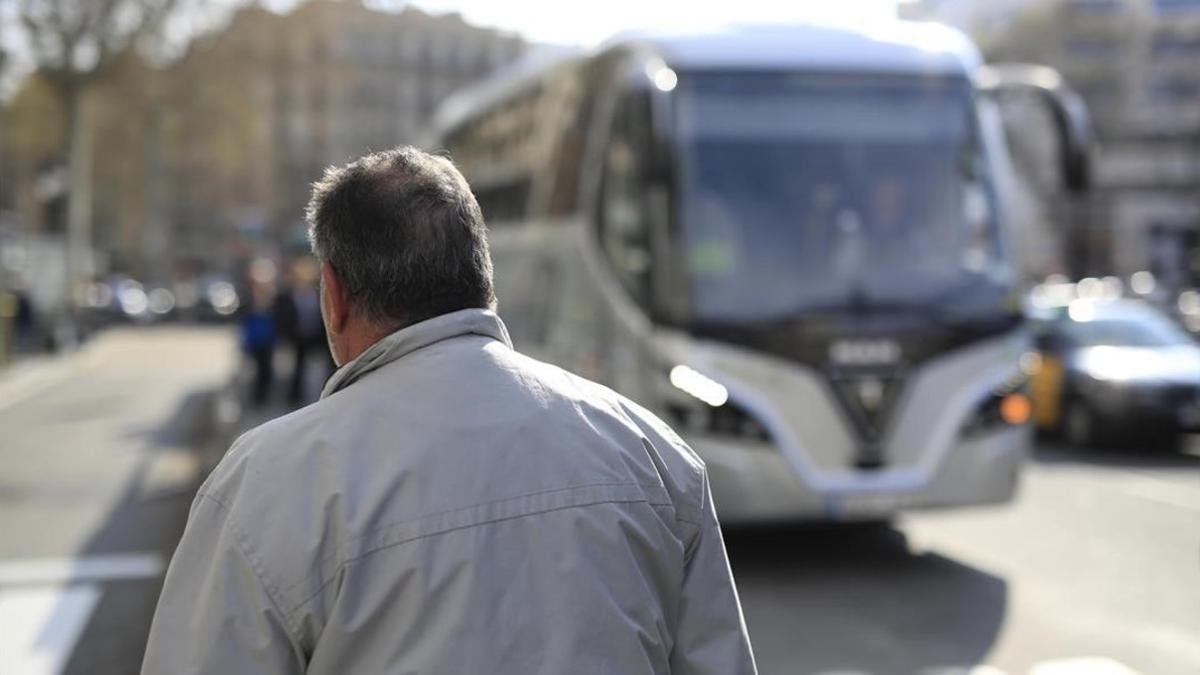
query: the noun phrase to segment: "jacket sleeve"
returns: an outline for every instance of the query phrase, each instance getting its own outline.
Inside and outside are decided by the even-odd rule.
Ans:
[[[678,627],[671,659],[671,675],[755,675],[757,671],[735,585],[705,475],[704,482],[704,501],[699,520],[697,533],[686,568],[681,596]]]
[[[303,653],[260,576],[261,567],[242,530],[220,502],[202,493],[196,497],[184,534],[170,564],[154,618],[142,667],[142,675],[211,673],[278,674],[305,672]]]

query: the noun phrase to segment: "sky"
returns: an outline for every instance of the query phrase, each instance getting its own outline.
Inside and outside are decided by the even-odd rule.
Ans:
[[[367,4],[382,8],[400,8],[408,3],[433,13],[457,12],[473,24],[517,32],[530,41],[585,46],[592,46],[623,29],[668,27],[685,28],[725,22],[781,21],[806,19],[862,21],[895,16],[897,0],[606,0],[587,2],[573,2],[565,0],[390,0],[366,0]],[[274,0],[273,4],[284,7],[294,0]]]
[[[896,16],[896,5],[909,0],[594,0],[587,2],[564,0],[363,0],[367,5],[382,9],[398,10],[410,4],[432,13],[458,12],[469,22],[482,27],[492,27],[516,33],[534,42],[590,47],[623,30],[639,28],[675,28],[686,29],[731,22],[791,21],[807,19],[861,23]],[[15,58],[6,73],[0,74],[0,102],[13,91],[16,84],[31,65],[25,55],[16,17],[16,2],[0,0],[0,47],[7,47]],[[285,12],[295,5],[298,0],[258,0],[266,7]],[[216,0],[210,7],[217,12],[248,0]]]

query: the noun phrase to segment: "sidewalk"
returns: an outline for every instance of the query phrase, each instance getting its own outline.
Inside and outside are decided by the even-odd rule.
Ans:
[[[0,366],[0,410],[35,395],[44,388],[48,387],[61,380],[80,365],[80,351],[74,351],[65,353],[28,355]]]

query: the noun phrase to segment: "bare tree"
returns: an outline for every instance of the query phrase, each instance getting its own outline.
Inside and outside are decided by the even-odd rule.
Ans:
[[[63,113],[63,152],[67,166],[67,278],[71,288],[82,272],[81,264],[90,249],[91,205],[91,143],[87,118],[87,94],[91,85],[105,74],[116,56],[127,50],[146,46],[163,38],[166,21],[188,0],[18,0],[18,12],[28,48],[37,67],[52,86]]]

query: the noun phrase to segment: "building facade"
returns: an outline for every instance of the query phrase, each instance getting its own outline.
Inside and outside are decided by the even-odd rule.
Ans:
[[[1138,270],[1151,270],[1168,285],[1177,288],[1200,285],[1200,66],[1200,0],[957,0],[924,0],[907,8],[909,16],[949,21],[973,33],[989,60],[1039,62],[1056,67],[1087,102],[1096,123],[1101,146],[1097,159],[1095,192],[1084,209],[1074,237],[1063,245],[1068,270],[1075,276],[1113,274],[1127,276]]]
[[[430,15],[410,7],[396,14],[372,10],[355,1],[311,0],[284,16],[254,8],[238,11],[225,30],[197,43],[171,75],[180,104],[172,138],[177,139],[176,160],[184,175],[177,176],[172,221],[183,226],[181,233],[212,237],[212,218],[220,221],[225,238],[251,245],[262,239],[287,247],[304,246],[303,211],[310,187],[326,166],[345,163],[367,152],[417,141],[434,110],[449,94],[518,58],[526,48],[521,38],[467,24],[457,15]],[[197,181],[187,176],[189,159],[224,150],[227,156],[207,156],[215,181]],[[212,91],[190,101],[186,83],[204,80]],[[217,143],[206,148],[190,141],[215,135]],[[193,242],[199,248],[210,249],[222,242]],[[214,115],[229,125],[213,125]]]
[[[180,59],[164,68],[151,68],[135,55],[128,55],[88,92],[93,184],[93,246],[100,261],[98,272],[121,271],[151,281],[206,270],[232,272],[243,258],[264,254],[286,257],[305,247],[303,213],[311,185],[327,166],[346,162],[369,151],[417,141],[436,106],[452,92],[487,75],[524,54],[526,44],[515,35],[466,24],[458,15],[431,15],[410,7],[394,13],[370,9],[359,0],[306,0],[284,15],[250,5],[233,13],[224,27],[194,40]],[[0,159],[0,207],[9,228],[53,236],[62,229],[61,163],[60,114],[35,73],[6,105]]]

